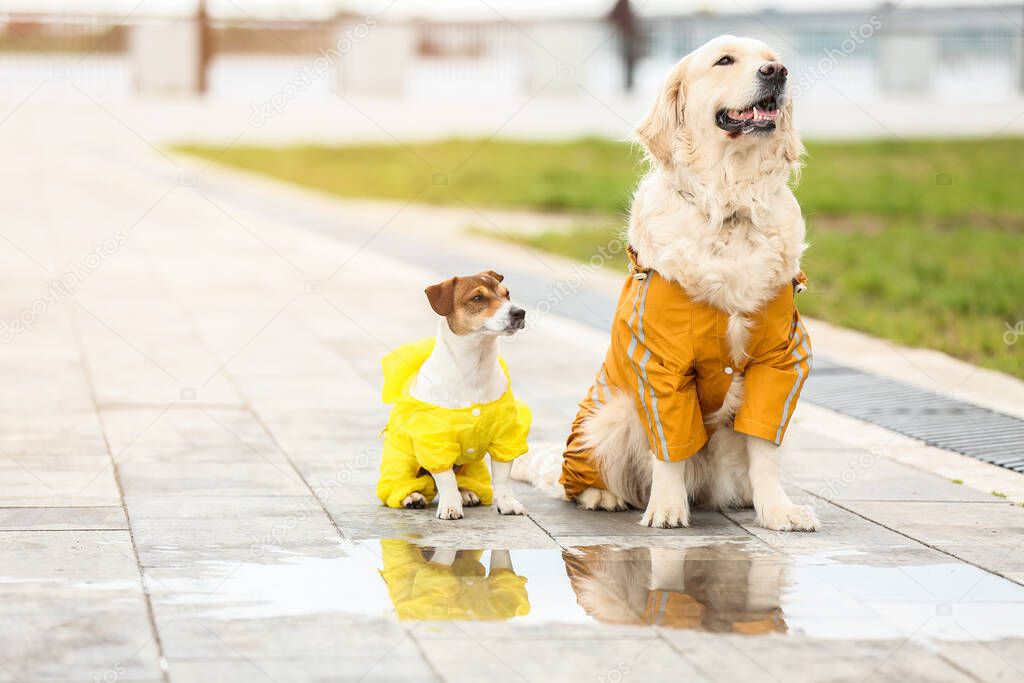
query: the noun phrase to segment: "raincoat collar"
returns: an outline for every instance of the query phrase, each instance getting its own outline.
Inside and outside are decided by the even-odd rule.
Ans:
[[[386,403],[410,402],[425,406],[438,407],[413,397],[409,391],[412,382],[421,367],[433,351],[436,341],[434,336],[399,346],[382,359],[384,382],[381,399]],[[495,404],[507,399],[511,394],[511,379],[505,360],[499,356],[499,362],[507,381],[507,387],[502,396],[492,402],[476,404],[463,408],[454,408],[445,410],[468,411],[480,406]]]

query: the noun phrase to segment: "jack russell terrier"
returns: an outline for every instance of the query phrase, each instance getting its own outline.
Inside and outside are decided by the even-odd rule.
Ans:
[[[510,476],[512,460],[525,453],[532,416],[527,405],[513,397],[508,369],[498,353],[498,338],[515,334],[525,326],[525,310],[511,303],[508,289],[501,284],[504,277],[492,270],[469,276],[454,277],[426,288],[425,293],[432,308],[441,318],[436,336],[401,346],[383,359],[384,382],[383,401],[394,405],[387,424],[377,494],[385,505],[396,508],[422,508],[438,496],[437,518],[462,519],[464,506],[490,505],[493,501],[499,514],[523,515],[524,509],[511,493]],[[491,472],[483,460],[490,453]]]

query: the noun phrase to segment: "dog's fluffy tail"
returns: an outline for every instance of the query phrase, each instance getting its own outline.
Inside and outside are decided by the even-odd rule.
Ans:
[[[514,460],[511,472],[511,479],[528,483],[539,490],[558,498],[565,499],[564,489],[559,482],[562,465],[562,445],[552,442],[538,442],[527,453]]]
[[[651,486],[652,468],[646,433],[630,397],[622,392],[613,391],[607,403],[597,409],[583,423],[583,445],[592,450],[594,461],[609,491],[635,507],[642,509],[646,504]],[[563,486],[559,483],[562,467],[562,445],[547,442],[536,445],[527,453],[514,461],[511,476],[515,480],[526,482],[540,490],[562,499],[567,499]]]
[[[592,450],[594,458],[608,490],[636,508],[643,510],[649,497],[652,475],[652,467],[647,436],[631,397],[620,391],[613,391],[609,400],[584,422],[584,445]]]

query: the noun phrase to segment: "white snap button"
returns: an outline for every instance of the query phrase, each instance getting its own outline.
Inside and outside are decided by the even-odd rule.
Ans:
[[[470,447],[466,449],[467,454],[471,454],[475,453],[476,448]]]
[[[474,416],[478,416],[481,414],[481,410],[478,408],[472,410],[472,415]]]
[[[725,374],[729,375],[733,374],[734,371],[732,367],[727,367],[724,368],[724,370]]]

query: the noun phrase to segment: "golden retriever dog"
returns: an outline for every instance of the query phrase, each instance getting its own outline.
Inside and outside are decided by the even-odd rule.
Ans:
[[[809,339],[793,302],[806,235],[801,211],[789,185],[798,174],[803,147],[793,127],[792,102],[786,94],[786,69],[770,46],[753,39],[721,35],[693,51],[672,67],[648,114],[637,127],[636,136],[648,153],[649,171],[639,184],[632,201],[628,234],[633,270],[620,298],[607,357],[583,403],[562,458],[560,483],[566,496],[587,509],[644,509],[641,525],[666,528],[688,526],[690,503],[721,509],[753,506],[758,524],[773,530],[815,530],[818,522],[810,508],[793,504],[779,482],[783,437],[811,363]],[[520,462],[512,476],[551,489],[553,463],[541,453]]]
[[[678,549],[668,549],[652,547],[618,548],[607,546],[578,547],[563,551],[563,561],[578,603],[588,615],[603,623],[629,625],[641,625],[753,635],[788,632],[780,598],[788,583],[785,567],[778,558],[748,552],[732,542]]]

